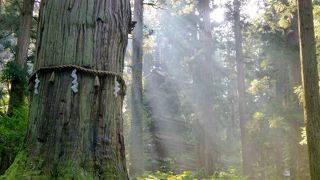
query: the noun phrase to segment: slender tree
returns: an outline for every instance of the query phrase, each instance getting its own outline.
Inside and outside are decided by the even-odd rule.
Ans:
[[[195,34],[195,44],[199,46],[195,48],[194,59],[192,65],[192,74],[194,82],[194,93],[196,97],[199,114],[199,119],[197,123],[198,144],[197,147],[197,164],[198,168],[204,170],[205,175],[212,175],[216,171],[218,171],[221,161],[220,160],[219,143],[217,142],[218,138],[215,130],[217,123],[214,112],[213,111],[214,103],[213,93],[214,95],[213,80],[214,75],[213,72],[213,53],[214,47],[212,33],[212,28],[210,20],[210,15],[211,9],[209,0],[198,0],[197,9],[199,12],[194,25],[200,27]]]
[[[299,144],[301,137],[301,127],[304,127],[302,115],[303,115],[303,109],[300,105],[299,97],[294,93],[294,88],[301,85],[301,68],[299,52],[299,42],[298,19],[298,14],[296,10],[293,14],[290,27],[288,28],[293,31],[286,35],[286,43],[292,51],[291,51],[288,62],[288,85],[289,91],[284,92],[290,94],[284,97],[288,97],[284,106],[286,107],[290,107],[290,111],[294,114],[299,114],[299,116],[295,116],[289,121],[290,129],[288,136],[290,159],[290,173],[292,178],[301,179],[308,179],[309,169],[308,165],[307,156],[307,146]],[[281,86],[285,86],[282,82]]]
[[[133,16],[135,21],[137,22],[133,32],[132,48],[132,102],[131,100],[132,106],[132,115],[130,147],[130,160],[131,158],[130,174],[134,176],[142,174],[143,170],[143,126],[143,116],[142,93],[142,68],[143,46],[142,44],[143,40],[143,0],[134,0],[134,11]]]
[[[247,118],[246,101],[245,74],[245,65],[243,59],[242,35],[242,31],[240,17],[240,7],[241,5],[239,0],[234,0],[234,33],[235,37],[236,59],[236,63],[238,91],[238,101],[240,128],[241,137],[242,153],[242,162],[243,174],[251,179],[250,174],[252,170],[251,168],[251,164],[249,148],[248,136],[246,128],[247,124]]]
[[[41,1],[35,69],[37,73],[32,79],[33,87],[30,97],[29,125],[22,150],[17,157],[14,163],[5,174],[4,179],[128,179],[125,160],[123,133],[122,105],[124,85],[121,77],[124,64],[124,56],[127,43],[127,35],[129,31],[131,22],[130,5],[129,0],[112,1],[108,0],[82,0],[76,1],[60,0]]]
[[[299,27],[300,43],[300,52],[302,79],[303,92],[304,108],[304,114],[306,125],[307,137],[309,153],[310,175],[312,180],[316,180],[320,179],[320,129],[319,94],[319,87],[318,66],[316,56],[316,47],[314,31],[313,17],[312,0],[298,0]]]
[[[23,8],[21,13],[20,24],[18,34],[17,43],[17,47],[14,64],[18,67],[17,68],[21,70],[20,73],[25,70],[27,61],[29,47],[30,41],[31,30],[33,18],[34,0],[23,0]],[[20,77],[26,75],[24,74],[19,74],[21,75],[16,75],[14,79],[12,79],[11,84],[9,104],[8,113],[12,114],[13,110],[25,104],[25,90],[26,85],[24,81],[25,77]]]

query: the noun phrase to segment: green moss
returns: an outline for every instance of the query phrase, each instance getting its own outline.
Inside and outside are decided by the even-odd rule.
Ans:
[[[92,172],[87,172],[89,171],[85,168],[81,167],[77,161],[72,160],[68,160],[68,161],[62,164],[58,165],[57,173],[59,173],[55,176],[58,178],[55,178],[61,180],[65,179],[69,179],[86,180],[93,180],[94,178]]]
[[[22,152],[23,153],[19,153],[16,157],[15,161],[14,162],[6,172],[5,175],[0,177],[1,180],[4,179],[13,179],[13,174],[17,174],[15,173],[19,171],[19,166],[17,165],[21,162],[24,162],[26,158],[25,154]]]
[[[39,157],[33,164],[29,159],[25,151],[21,151],[17,156],[14,162],[6,172],[4,176],[0,177],[0,180],[22,180],[27,179],[44,180],[57,179],[61,180],[66,179],[89,180],[94,179],[93,176],[87,174],[85,170],[75,164],[74,162],[70,161],[59,167],[58,171],[57,172],[42,170],[40,170],[40,167],[37,167],[37,163],[39,165],[42,160]]]
[[[36,159],[29,157],[27,151],[23,149],[17,156],[14,162],[6,172],[4,176],[0,177],[0,180],[23,180],[27,179],[44,180],[56,179],[59,180],[73,179],[82,180],[105,179],[111,180],[122,179],[127,179],[127,175],[123,171],[119,170],[120,168],[112,164],[106,163],[99,166],[104,169],[100,175],[99,172],[97,164],[98,162],[94,163],[89,159],[84,160],[80,163],[74,159],[69,159],[58,164],[52,169],[47,169],[43,167],[42,168],[44,160],[42,156],[37,156]]]
[[[28,164],[28,159],[27,155],[24,151],[20,151],[16,158],[14,162],[6,172],[5,175],[0,178],[2,180],[2,179],[11,180],[20,180],[32,178],[32,179],[42,180],[48,179],[48,176],[42,175],[40,171],[32,167],[35,166],[29,163]],[[37,177],[35,178],[32,177]]]

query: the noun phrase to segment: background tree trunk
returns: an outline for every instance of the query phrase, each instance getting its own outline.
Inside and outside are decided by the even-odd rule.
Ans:
[[[0,0],[0,16],[2,13],[3,4],[2,0]]]
[[[113,91],[116,82],[114,76],[100,77],[100,86],[94,87],[95,76],[78,72],[79,92],[74,94],[71,89],[71,69],[55,71],[54,83],[49,83],[52,71],[38,73],[40,81],[39,94],[31,93],[30,102],[29,125],[23,149],[7,172],[5,178],[26,179],[121,179],[128,179],[125,161],[125,153],[123,135],[122,102],[123,98],[114,96]],[[92,69],[111,71],[121,74],[124,66],[124,58],[131,17],[129,0],[112,1],[108,0],[57,0],[53,1],[41,1],[41,8],[35,69],[55,65],[72,64]]]
[[[298,0],[299,27],[300,43],[300,55],[301,59],[302,79],[302,83],[304,92],[303,96],[304,102],[304,115],[306,123],[307,138],[309,151],[310,173],[312,180],[316,180],[320,179],[320,125],[319,102],[319,87],[318,66],[316,56],[316,46],[314,32],[313,17],[312,4],[312,0]]]
[[[23,0],[23,8],[20,17],[20,24],[17,41],[18,44],[14,64],[18,66],[20,70],[24,70],[27,60],[28,52],[30,41],[30,36],[33,16],[32,16],[34,4],[34,0]],[[26,105],[26,100],[25,96],[26,90],[26,83],[24,80],[17,78],[12,79],[10,92],[9,105],[8,114],[11,116],[16,109],[25,105]],[[12,152],[4,151],[6,152],[0,152],[0,174],[3,174],[7,168],[11,165],[16,154]],[[2,12],[3,4],[2,0],[0,0],[0,15]],[[19,77],[26,75],[27,74],[18,74]],[[28,77],[24,77],[25,80]],[[18,73],[20,72],[15,72]]]
[[[17,49],[14,63],[19,67],[19,69],[27,71],[25,70],[26,66],[30,41],[30,37],[33,18],[34,0],[23,0],[23,8],[21,14],[20,23],[17,41]],[[8,113],[9,115],[13,113],[13,110],[24,105],[25,105],[25,95],[26,85],[24,81],[18,78],[14,78],[16,79],[12,79],[11,84],[9,104],[8,109]]]
[[[196,97],[198,106],[199,118],[196,124],[197,128],[196,132],[198,137],[198,146],[197,150],[198,168],[204,170],[205,175],[211,175],[218,170],[221,164],[220,158],[218,138],[215,128],[217,127],[217,122],[215,118],[213,107],[214,107],[214,95],[213,76],[214,78],[213,69],[213,55],[214,49],[211,24],[210,19],[210,0],[199,0],[197,7],[199,14],[196,21],[196,26],[199,26],[198,32],[199,36],[194,43],[199,46],[195,49],[194,58],[192,66],[194,85],[194,93]]]
[[[297,95],[294,91],[294,88],[301,85],[301,68],[299,52],[299,42],[298,19],[297,10],[292,18],[290,30],[291,29],[294,31],[287,35],[286,40],[289,46],[293,51],[289,60],[288,68],[289,82],[289,91],[290,95],[288,101],[285,106],[290,107],[290,111],[294,114],[300,113],[302,118],[295,116],[289,121],[290,128],[288,136],[288,142],[290,142],[289,153],[290,151],[290,166],[291,164],[290,170],[291,178],[296,179],[304,180],[305,179],[309,179],[309,168],[308,159],[307,146],[299,143],[301,140],[301,128],[304,127],[303,116],[303,109],[300,105],[300,101]]]
[[[132,114],[131,133],[130,138],[131,136],[130,143],[130,160],[131,158],[130,174],[134,176],[138,175],[142,175],[144,167],[144,158],[143,154],[144,150],[143,141],[143,105],[142,100],[143,102],[142,93],[142,69],[143,47],[143,0],[134,0],[134,19],[137,23],[134,29],[133,34],[132,47],[133,45],[132,56]]]
[[[242,46],[242,34],[240,16],[240,7],[241,5],[239,0],[234,0],[234,31],[235,37],[236,59],[237,80],[238,88],[238,95],[239,111],[240,131],[241,135],[242,155],[242,162],[243,174],[249,178],[250,179],[252,179],[251,174],[252,170],[251,165],[250,152],[250,148],[248,138],[247,129],[247,120],[246,99],[245,76],[245,66],[243,57]]]

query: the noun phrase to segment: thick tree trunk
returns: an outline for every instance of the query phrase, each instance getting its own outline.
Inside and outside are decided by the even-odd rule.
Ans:
[[[306,123],[307,137],[309,151],[310,171],[311,179],[316,180],[320,179],[320,125],[319,102],[319,87],[318,66],[316,56],[316,47],[313,21],[312,0],[298,0],[299,27],[300,43],[300,54],[301,60],[302,78],[302,82],[304,93],[303,97],[304,101],[304,115]]]
[[[114,96],[115,76],[100,77],[98,86],[95,80],[95,76],[78,71],[77,74],[79,86],[78,92],[74,93],[71,89],[71,69],[56,70],[54,79],[51,71],[42,71],[38,73],[40,82],[39,94],[32,92],[30,99],[29,125],[23,149],[7,172],[5,178],[26,179],[128,179],[125,162],[123,134],[122,104],[123,98]],[[129,0],[112,1],[108,0],[81,0],[77,1],[69,0],[41,1],[41,8],[35,69],[56,65],[73,64],[90,69],[112,71],[121,75],[124,65],[124,56],[127,43],[127,35],[131,17]]]
[[[250,148],[248,139],[247,128],[246,130],[247,124],[247,120],[246,99],[245,76],[245,66],[243,58],[242,47],[242,37],[240,15],[240,1],[238,0],[234,0],[234,32],[235,36],[236,56],[236,67],[237,73],[238,95],[239,111],[240,131],[241,135],[242,155],[242,162],[243,174],[249,178],[250,179],[252,179],[251,174],[252,171],[251,162]]]
[[[17,49],[14,63],[22,70],[24,69],[25,71],[27,60],[30,41],[30,37],[33,17],[34,1],[35,0],[24,0],[23,3],[23,9],[21,13],[20,23],[17,41]],[[12,79],[10,93],[9,91],[10,96],[8,109],[8,113],[9,115],[13,113],[13,110],[22,106],[25,105],[25,89],[26,84],[21,79],[17,78],[16,79]]]
[[[130,147],[130,160],[131,158],[130,174],[134,176],[138,175],[142,175],[144,167],[144,163],[143,154],[144,150],[143,141],[143,121],[142,88],[142,67],[143,47],[142,42],[143,44],[143,0],[134,0],[134,19],[137,23],[134,29],[133,34],[132,47],[133,45],[132,60],[132,107],[132,115]]]

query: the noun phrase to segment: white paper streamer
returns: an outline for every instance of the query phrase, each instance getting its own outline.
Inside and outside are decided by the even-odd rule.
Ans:
[[[77,93],[78,91],[78,84],[79,86],[77,79],[77,73],[76,75],[77,70],[75,69],[74,69],[71,74],[71,76],[73,79],[71,88],[74,93]]]
[[[34,82],[35,82],[34,90],[34,94],[39,94],[38,88],[39,86],[40,81],[38,75],[39,74],[36,74],[36,78]]]
[[[116,76],[115,78],[115,82],[114,91],[114,95],[117,99],[118,93],[120,90],[120,84],[118,82]]]

